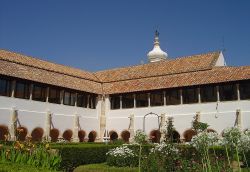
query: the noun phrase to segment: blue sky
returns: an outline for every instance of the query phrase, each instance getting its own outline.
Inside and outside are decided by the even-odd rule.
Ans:
[[[4,49],[50,61],[91,71],[101,70],[111,68],[140,64],[142,61],[147,62],[146,54],[152,49],[154,32],[157,27],[160,33],[161,48],[167,52],[171,58],[196,54],[220,50],[224,47],[226,50],[224,54],[228,65],[238,66],[241,65],[250,65],[250,1],[244,0],[191,0],[187,1],[181,0],[170,1],[166,0],[108,0],[104,1],[100,0],[85,1],[77,0],[39,0],[15,0],[0,0],[0,49]]]

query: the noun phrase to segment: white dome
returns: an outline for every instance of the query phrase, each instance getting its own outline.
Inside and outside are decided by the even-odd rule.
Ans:
[[[155,33],[154,47],[153,50],[152,50],[147,54],[149,62],[156,62],[158,61],[167,59],[168,55],[167,53],[161,50],[159,40],[159,34],[157,30]]]

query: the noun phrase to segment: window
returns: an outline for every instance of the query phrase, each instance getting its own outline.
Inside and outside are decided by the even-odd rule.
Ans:
[[[179,104],[181,103],[179,90],[177,89],[170,89],[166,90],[165,96],[166,98],[166,105],[174,105]]]
[[[96,100],[97,96],[92,94],[89,96],[89,108],[91,109],[95,109],[96,107]]]
[[[122,108],[133,108],[134,106],[134,95],[132,94],[123,94],[122,97]]]
[[[217,90],[215,85],[207,85],[200,87],[200,90],[201,102],[216,102],[217,100]]]
[[[219,87],[220,101],[224,101],[237,100],[237,89],[236,84],[223,84],[225,85],[220,85]]]
[[[243,81],[245,82],[241,82],[239,86],[240,94],[240,99],[243,100],[250,99],[250,81]]]
[[[48,100],[51,104],[52,103],[60,104],[61,103],[60,99],[61,101],[60,96],[60,89],[59,88],[51,87],[49,89],[49,95]]]
[[[182,94],[183,98],[183,104],[196,103],[198,103],[198,92],[197,88],[183,88]]]
[[[68,91],[64,91],[64,97],[63,101],[64,105],[68,105],[73,106],[75,105],[76,95],[75,93]]]
[[[0,96],[11,96],[11,81],[7,79],[1,78],[0,79]]]
[[[111,109],[120,109],[120,95],[111,95],[110,97]]]
[[[46,100],[46,87],[38,84],[34,84],[33,87],[32,99],[37,101],[41,101],[45,102]]]
[[[163,91],[152,91],[154,92],[150,93],[150,106],[160,106],[164,105],[164,96]]]
[[[136,107],[148,107],[148,93],[136,93],[135,100],[136,98]]]
[[[29,86],[30,87],[28,82],[22,81],[17,81],[16,84],[15,92],[15,96],[16,98],[20,98],[29,99],[30,97],[30,90]]]
[[[84,93],[80,93],[78,94],[77,95],[77,105],[78,107],[82,107],[87,108],[88,102],[88,95]]]

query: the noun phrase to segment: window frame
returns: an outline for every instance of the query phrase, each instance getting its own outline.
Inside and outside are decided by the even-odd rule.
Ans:
[[[11,97],[12,89],[12,80],[6,77],[0,76],[0,84],[3,83],[1,81],[5,81],[5,83],[3,87],[4,87],[3,95],[0,91],[0,96]]]
[[[31,94],[30,86],[31,86],[29,81],[23,80],[17,80],[15,86],[15,92],[14,96],[15,98],[28,99],[26,100],[30,99],[30,92]],[[24,87],[22,88],[24,89],[20,91],[24,92],[22,94],[24,95],[20,96],[16,94],[18,94],[17,89],[18,85],[21,86],[18,84],[22,84]]]
[[[39,83],[33,83],[32,92],[32,100],[37,101],[46,102],[47,96],[47,86]],[[35,88],[39,88],[41,89],[40,92],[40,98],[36,98],[34,97],[35,93],[34,95],[35,89]]]

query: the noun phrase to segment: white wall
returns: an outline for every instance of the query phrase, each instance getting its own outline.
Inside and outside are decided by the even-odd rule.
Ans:
[[[19,122],[28,129],[30,134],[35,127],[40,127],[45,128],[46,113],[49,111],[52,113],[52,122],[55,128],[60,129],[60,135],[67,129],[73,129],[73,120],[76,113],[80,116],[80,123],[81,129],[85,130],[87,134],[92,130],[99,131],[99,123],[97,109],[89,109],[78,107],[62,105],[63,104],[54,104],[45,102],[41,102],[30,100],[21,99],[8,97],[4,97],[0,96],[0,125],[3,124],[9,126],[13,106],[17,110]]]

